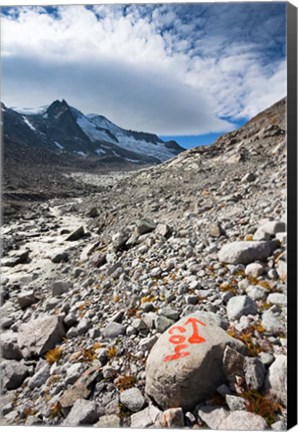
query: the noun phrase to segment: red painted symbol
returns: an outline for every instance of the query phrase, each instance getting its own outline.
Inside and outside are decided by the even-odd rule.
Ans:
[[[172,360],[176,360],[182,357],[186,357],[186,356],[190,355],[190,352],[180,352],[184,349],[188,347],[187,346],[186,344],[181,344],[183,345],[177,345],[174,350],[175,352],[175,354],[166,356],[164,359],[164,362],[167,362]]]
[[[190,324],[192,325],[193,329],[193,333],[189,339],[188,338],[189,343],[193,344],[198,343],[196,344],[200,343],[205,342],[205,339],[201,336],[199,334],[197,324],[202,324],[200,325],[206,326],[206,324],[200,321],[196,318],[192,317],[193,318],[189,318],[185,323],[185,325]]]
[[[180,333],[185,333],[186,331],[185,327],[181,326],[173,326],[168,332],[168,333],[173,335],[169,338],[169,342],[175,345],[174,354],[166,356],[164,359],[164,363],[172,360],[176,360],[182,357],[185,357],[191,354],[187,351],[182,351],[188,347],[188,345],[184,343],[186,338],[180,334],[172,334],[177,331]],[[185,325],[191,324],[193,331],[192,335],[188,339],[189,344],[198,344],[207,341],[199,334],[198,325],[199,324],[203,325],[201,326],[206,326],[206,324],[194,317],[190,317],[184,324]]]

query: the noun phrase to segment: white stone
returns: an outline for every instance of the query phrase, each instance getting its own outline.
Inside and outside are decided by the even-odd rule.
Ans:
[[[221,422],[218,428],[220,430],[238,430],[236,431],[245,430],[251,430],[249,431],[258,430],[263,430],[268,428],[268,426],[264,419],[260,416],[249,412],[243,411],[232,411],[228,416],[228,417]]]
[[[250,263],[252,264],[248,264],[245,269],[245,273],[247,276],[256,277],[260,276],[263,274],[264,270],[263,266],[261,264],[255,263]]]
[[[267,299],[268,304],[269,303],[279,305],[286,305],[287,303],[287,299],[286,295],[279,293],[270,293]]]
[[[250,297],[245,295],[240,295],[242,296],[236,296],[231,298],[228,303],[227,306],[227,314],[230,321],[232,321],[240,318],[241,316],[250,314],[253,315],[257,314],[257,310],[256,306],[254,302]]]
[[[266,391],[273,395],[277,397],[286,405],[287,399],[287,357],[284,355],[279,355],[270,367],[266,378],[265,387]]]
[[[133,412],[137,412],[141,410],[144,405],[145,401],[145,400],[141,392],[138,388],[131,388],[120,393],[120,402],[127,408],[131,411]]]
[[[153,405],[149,405],[148,407],[143,410],[136,413],[131,416],[131,428],[146,428],[156,424],[155,423],[158,419],[161,414],[161,411]]]
[[[89,425],[94,423],[99,417],[97,404],[93,401],[82,399],[77,399],[67,417],[62,424],[64,426],[74,426]]]
[[[248,264],[258,260],[262,261],[269,257],[272,251],[272,246],[271,242],[263,241],[235,241],[227,244],[222,247],[218,254],[219,261],[231,264]]]
[[[210,429],[218,429],[219,425],[223,422],[228,415],[228,411],[223,408],[220,407],[208,406],[209,405],[201,407],[198,411],[198,414],[201,419],[205,422]]]

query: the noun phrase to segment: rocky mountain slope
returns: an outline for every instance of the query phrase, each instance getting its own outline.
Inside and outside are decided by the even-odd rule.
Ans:
[[[286,429],[286,238],[286,152],[285,99],[252,119],[239,130],[223,136],[210,146],[192,149],[161,165],[123,174],[111,173],[107,176],[83,175],[77,178],[86,185],[92,182],[103,189],[86,197],[53,200],[36,206],[22,218],[3,227],[1,333],[2,367],[2,424],[35,425],[158,427],[175,427],[246,430]]]

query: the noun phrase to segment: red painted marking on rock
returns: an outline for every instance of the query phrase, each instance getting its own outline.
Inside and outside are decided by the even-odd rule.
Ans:
[[[168,333],[171,334],[172,334],[177,330],[182,333],[186,332],[186,329],[184,327],[180,326],[173,326],[173,327],[169,329]]]
[[[186,338],[184,336],[177,334],[172,334],[178,331],[180,333],[185,333],[187,329],[183,326],[175,326],[169,329],[168,333],[172,335],[169,339],[169,342],[175,345],[174,351],[175,353],[171,355],[167,355],[164,359],[164,362],[175,360],[190,355],[190,352],[186,351],[182,351],[188,347],[188,345],[184,343]],[[185,326],[191,324],[193,332],[191,336],[187,339],[190,344],[197,344],[202,343],[207,340],[199,334],[198,325],[206,326],[206,324],[194,317],[190,317],[184,324]]]
[[[190,355],[190,352],[180,352],[184,349],[188,347],[188,345],[184,344],[180,345],[177,345],[174,350],[175,352],[175,354],[166,356],[164,359],[164,362],[167,362],[172,360],[176,360],[182,357],[186,357],[186,356]]]
[[[189,318],[185,323],[185,325],[190,324],[191,324],[193,328],[193,332],[192,336],[188,339],[189,343],[193,344],[197,343],[201,343],[206,341],[203,337],[199,335],[198,327],[197,324],[202,324],[200,325],[206,326],[206,324],[196,318],[192,317],[194,318]]]

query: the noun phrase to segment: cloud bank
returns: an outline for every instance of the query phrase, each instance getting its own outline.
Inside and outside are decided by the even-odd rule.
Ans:
[[[62,97],[85,113],[94,112],[102,114],[121,126],[126,128],[155,132],[161,135],[190,135],[229,131],[234,128],[233,121],[243,118],[249,118],[284,96],[286,92],[285,23],[285,4],[279,3],[197,4],[134,5],[35,7],[2,8],[2,98],[7,105],[24,107],[44,105]]]

